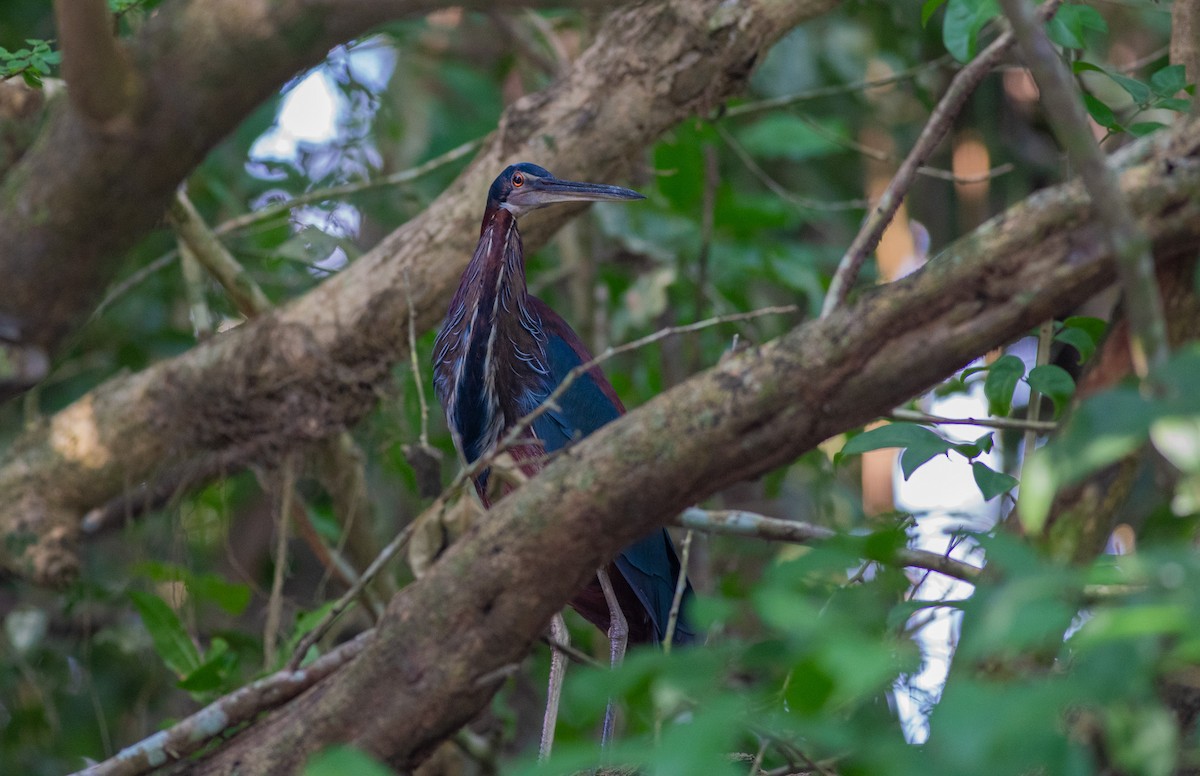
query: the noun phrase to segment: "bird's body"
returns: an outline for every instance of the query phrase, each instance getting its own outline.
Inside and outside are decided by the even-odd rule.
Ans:
[[[592,359],[585,346],[568,324],[542,301],[528,293],[517,217],[527,210],[544,205],[553,191],[559,199],[632,199],[640,196],[626,189],[560,181],[536,165],[520,164],[506,169],[491,187],[477,248],[461,280],[434,348],[434,385],[458,448],[469,463],[488,453],[519,420],[539,406],[574,368]],[[629,638],[637,644],[662,640],[681,567],[666,529],[660,529],[622,551],[608,569],[615,594],[629,627]],[[551,454],[622,415],[625,409],[598,365],[579,377],[556,401],[557,406],[536,419],[524,433],[531,443],[508,450],[528,477],[537,473]],[[596,577],[570,604],[588,620],[604,631],[610,627],[610,608]],[[682,615],[673,634],[675,643],[689,643],[695,635]],[[490,502],[487,470],[475,477],[476,490],[486,506]],[[543,199],[532,199],[534,187],[540,185]]]

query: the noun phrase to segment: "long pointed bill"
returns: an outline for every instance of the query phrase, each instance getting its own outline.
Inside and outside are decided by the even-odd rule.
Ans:
[[[533,180],[528,188],[512,192],[509,196],[509,201],[525,207],[537,207],[562,202],[589,201],[623,201],[645,199],[644,195],[630,189],[611,185],[558,180]]]

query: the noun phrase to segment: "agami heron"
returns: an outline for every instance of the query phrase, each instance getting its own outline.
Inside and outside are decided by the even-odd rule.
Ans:
[[[444,410],[456,447],[469,464],[490,451],[521,418],[537,408],[574,368],[592,359],[580,338],[559,315],[527,291],[519,218],[531,211],[558,202],[643,200],[637,192],[616,186],[559,180],[541,166],[520,162],[505,169],[490,187],[478,244],[452,301],[434,347],[434,388]],[[626,638],[636,644],[662,641],[681,567],[669,534],[661,528],[623,550],[607,568],[601,570],[570,603],[584,618],[609,634],[614,664],[622,658]],[[556,401],[557,406],[535,420],[525,434],[531,443],[508,451],[527,476],[543,468],[547,456],[624,414],[624,407],[598,365],[582,375]],[[691,642],[696,635],[681,612],[672,637],[675,644]],[[490,505],[487,469],[478,474],[473,482],[485,507]],[[612,710],[605,719],[605,739],[611,735]],[[556,618],[556,636],[566,635],[560,619]],[[562,658],[556,649],[557,673],[561,678]],[[553,725],[552,710],[547,711],[548,726]],[[556,667],[552,662],[552,699]],[[543,731],[543,755],[549,750]],[[685,591],[685,602],[691,595],[690,584]]]

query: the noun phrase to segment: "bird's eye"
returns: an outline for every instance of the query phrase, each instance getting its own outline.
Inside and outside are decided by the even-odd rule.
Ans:
[[[515,173],[512,177],[512,183],[514,187],[521,187],[525,181],[524,176],[520,173]]]

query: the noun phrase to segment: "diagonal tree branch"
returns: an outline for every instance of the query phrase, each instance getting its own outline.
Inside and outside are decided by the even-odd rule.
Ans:
[[[113,20],[105,0],[55,0],[54,6],[63,58],[62,71],[68,86],[68,94],[73,106],[87,120],[102,125],[128,115],[134,108],[142,84],[126,52],[115,36]]]
[[[124,252],[154,228],[182,180],[237,124],[296,73],[319,63],[331,48],[363,34],[385,21],[420,15],[450,4],[444,0],[179,0],[160,7],[131,40],[118,43],[102,23],[107,17],[104,0],[59,0],[58,9],[71,100],[51,100],[45,125],[34,143],[0,183],[0,277],[6,278],[0,313],[17,322],[27,341],[52,354],[94,307]],[[483,9],[560,5],[561,0],[457,0],[452,5]]]
[[[305,296],[175,358],[133,375],[113,379],[24,437],[0,461],[0,530],[13,538],[0,549],[0,565],[49,584],[70,579],[77,567],[74,548],[81,513],[170,467],[199,466],[208,458],[238,449],[242,462],[326,437],[357,421],[374,405],[394,363],[406,356],[410,298],[418,328],[428,329],[440,318],[473,246],[484,192],[497,170],[513,160],[534,159],[564,177],[603,179],[614,177],[648,143],[686,117],[710,110],[743,86],[756,60],[793,25],[835,6],[836,0],[728,5],[718,0],[674,0],[615,11],[564,79],[511,105],[471,166],[430,207],[352,265]],[[522,229],[527,246],[537,247],[571,211],[564,208]],[[341,5],[377,7],[364,1]]]
[[[498,687],[505,668],[520,660],[553,615],[599,566],[624,546],[690,504],[733,483],[761,475],[836,434],[884,413],[994,346],[1090,296],[1115,278],[1107,245],[1088,217],[1088,200],[1080,185],[1067,185],[1038,194],[957,243],[915,275],[868,293],[860,302],[736,356],[670,390],[559,454],[542,473],[501,501],[415,583],[393,598],[372,642],[351,665],[243,733],[192,769],[192,773],[261,773],[293,770],[312,752],[335,741],[348,741],[402,767],[411,767],[481,708]],[[1200,234],[1200,124],[1192,123],[1139,149],[1151,159],[1124,172],[1121,183],[1157,214],[1139,213],[1147,232],[1164,248],[1194,247]]]

